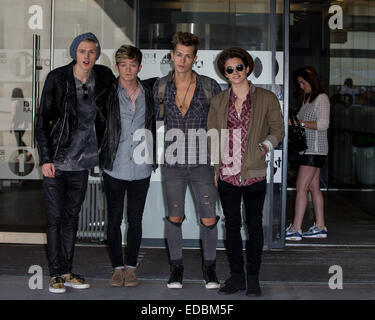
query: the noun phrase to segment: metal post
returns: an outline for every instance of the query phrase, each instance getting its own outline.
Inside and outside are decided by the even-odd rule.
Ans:
[[[31,148],[35,148],[36,143],[35,142],[35,125],[36,111],[39,104],[39,71],[42,67],[39,65],[40,55],[40,36],[36,34],[33,34],[33,55],[32,78],[32,121],[31,144]]]
[[[139,47],[139,2],[138,0],[134,0],[133,2],[134,6],[133,22],[133,42],[136,47]]]
[[[283,160],[282,183],[282,201],[281,232],[281,246],[284,247],[285,243],[285,229],[286,211],[287,189],[287,182],[288,160],[288,124],[289,94],[289,23],[290,25],[289,17],[290,13],[289,8],[289,0],[284,0],[284,77],[283,81],[284,85],[284,115],[285,135],[283,145]]]
[[[270,249],[272,248],[273,231],[273,225],[274,203],[274,172],[273,168],[274,164],[274,153],[273,150],[270,154],[270,161],[269,165],[270,169],[269,171],[270,175],[270,182],[267,189],[268,193],[268,197],[266,198],[268,202],[268,207],[267,205],[268,213],[267,240],[267,248]],[[270,0],[270,12],[269,14],[270,18],[269,37],[271,53],[271,71],[272,87],[272,91],[275,92],[275,69],[276,53],[275,49],[276,37],[276,0]]]
[[[54,69],[54,42],[55,24],[55,0],[51,0],[51,24],[50,43],[50,71]]]

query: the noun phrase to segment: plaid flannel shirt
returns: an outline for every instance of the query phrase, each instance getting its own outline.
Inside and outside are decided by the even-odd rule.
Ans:
[[[190,107],[183,118],[175,102],[177,89],[171,76],[166,86],[163,100],[164,106],[165,142],[164,148],[165,152],[165,159],[164,165],[168,167],[194,167],[204,164],[210,164],[209,153],[207,149],[207,140],[201,143],[196,135],[191,133],[200,130],[206,134],[207,128],[207,120],[209,108],[209,103],[203,89],[202,81],[199,74],[196,73],[196,86],[193,97],[191,101]],[[159,109],[160,107],[158,93],[160,80],[158,79],[155,83],[153,90],[155,105],[155,113],[157,121],[164,120],[159,118]],[[218,83],[213,78],[211,86],[212,97],[219,93],[221,89]],[[177,132],[184,134],[178,137],[174,134]],[[171,163],[170,159],[174,159],[175,163]],[[167,142],[173,135],[173,140]],[[176,130],[169,131],[172,129],[180,129]]]

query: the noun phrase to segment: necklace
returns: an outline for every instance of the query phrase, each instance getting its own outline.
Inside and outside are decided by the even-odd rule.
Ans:
[[[137,90],[138,88],[138,82],[136,86],[131,93],[127,94],[126,95],[129,100],[131,100],[131,98]]]
[[[237,97],[234,103],[235,108],[237,115],[237,116],[239,119],[241,115],[243,102],[242,103],[238,103],[239,99],[238,97]]]
[[[177,106],[180,111],[181,112],[182,112],[184,103],[188,92],[192,81],[193,76],[191,76],[190,79],[189,84],[186,90],[182,103],[180,103],[177,93],[176,94]]]

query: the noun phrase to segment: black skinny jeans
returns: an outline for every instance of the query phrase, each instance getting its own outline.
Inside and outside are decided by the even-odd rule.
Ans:
[[[241,211],[241,199],[243,198],[245,209],[246,224],[248,233],[247,248],[246,252],[247,262],[247,275],[258,275],[260,269],[264,238],[263,233],[262,221],[263,213],[263,207],[266,190],[266,181],[257,182],[249,186],[235,186],[220,180],[218,182],[218,190],[225,218],[226,240],[226,244],[231,274],[244,274],[243,247],[241,233],[242,220]]]
[[[142,223],[143,213],[150,181],[150,177],[145,179],[130,181],[122,180],[114,178],[103,172],[104,182],[104,186],[107,200],[108,220],[107,239],[110,258],[113,268],[124,265],[122,246],[122,241],[121,226],[123,217],[124,205],[124,198],[127,190],[127,242],[126,259],[125,264],[129,266],[137,266],[137,259],[142,237]]]
[[[62,171],[56,170],[54,178],[43,177],[43,185],[47,216],[47,224],[46,228],[50,277],[71,273],[74,253],[74,248],[78,226],[79,213],[86,194],[88,179],[88,171]]]

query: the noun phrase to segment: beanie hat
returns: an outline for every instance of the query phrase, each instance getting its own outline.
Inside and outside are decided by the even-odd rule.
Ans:
[[[97,48],[96,61],[99,57],[101,52],[101,48],[99,42],[97,38],[93,33],[89,32],[77,36],[73,41],[70,46],[70,55],[73,60],[76,60],[76,55],[77,49],[80,43],[85,40],[89,39],[95,41],[93,42],[97,43]]]

